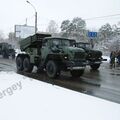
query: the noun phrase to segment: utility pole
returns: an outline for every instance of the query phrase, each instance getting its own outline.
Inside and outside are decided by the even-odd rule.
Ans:
[[[35,33],[37,33],[37,12],[35,12]]]
[[[37,11],[34,5],[32,4],[28,1],[25,1],[28,3],[32,6],[35,12],[35,35],[37,32]]]
[[[27,19],[26,17],[26,21],[25,25],[27,26]]]

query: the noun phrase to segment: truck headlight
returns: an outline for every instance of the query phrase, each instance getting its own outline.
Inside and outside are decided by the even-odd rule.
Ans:
[[[69,58],[66,56],[64,56],[65,61],[67,59]]]

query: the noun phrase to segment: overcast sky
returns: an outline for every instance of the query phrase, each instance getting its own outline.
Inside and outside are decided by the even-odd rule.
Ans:
[[[63,20],[68,19],[72,20],[75,17],[80,17],[84,19],[102,16],[105,16],[115,14],[120,14],[120,4],[120,0],[28,0],[36,7],[38,14],[38,29],[41,31],[45,31],[48,24],[50,20],[55,20],[60,26],[60,24]],[[25,19],[28,18],[28,25],[34,25],[34,10],[31,5],[27,3],[26,0],[0,0],[0,31],[4,31],[2,32],[6,34],[9,32],[14,30],[14,26],[15,24],[19,24],[21,25],[25,24]],[[89,28],[99,28],[99,27],[107,22],[111,23],[109,24],[114,24],[120,21],[120,15],[119,16],[106,18],[104,19],[98,19],[90,20],[86,21],[88,29]]]

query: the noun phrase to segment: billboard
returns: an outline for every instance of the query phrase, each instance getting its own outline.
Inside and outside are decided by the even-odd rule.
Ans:
[[[22,25],[15,25],[15,34],[16,38],[25,38],[29,36],[34,34],[35,32],[35,27],[34,26]]]

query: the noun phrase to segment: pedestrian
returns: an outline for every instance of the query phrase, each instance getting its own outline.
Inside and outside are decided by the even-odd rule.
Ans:
[[[112,51],[110,55],[110,64],[111,68],[114,67],[115,69],[115,61],[116,55],[114,51]]]
[[[118,61],[118,65],[120,65],[120,49],[117,53],[117,57],[116,55]]]

